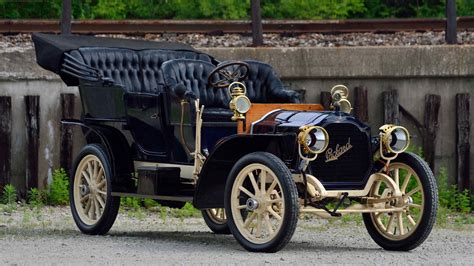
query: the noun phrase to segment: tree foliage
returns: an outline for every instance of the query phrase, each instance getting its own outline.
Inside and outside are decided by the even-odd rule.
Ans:
[[[73,18],[78,19],[248,19],[250,15],[250,0],[72,0],[73,6]],[[356,18],[426,17],[443,17],[445,12],[445,0],[296,0],[261,0],[262,10],[262,17],[270,19],[333,19]],[[56,19],[60,17],[62,0],[0,0],[0,18],[14,19],[31,18]],[[474,0],[457,0],[458,16],[474,16]]]

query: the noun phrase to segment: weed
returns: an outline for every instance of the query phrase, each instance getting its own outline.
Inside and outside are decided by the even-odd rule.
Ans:
[[[171,210],[171,214],[176,217],[179,218],[183,219],[184,218],[196,217],[200,217],[200,211],[193,207],[194,206],[190,203],[186,203],[181,209],[173,209]]]
[[[143,206],[147,209],[149,209],[155,207],[160,207],[160,204],[156,201],[152,199],[146,198],[144,199],[143,200]]]
[[[15,204],[17,197],[17,192],[16,188],[12,185],[11,184],[7,184],[6,186],[5,184],[3,191],[3,195],[1,199],[3,204],[11,205]]]
[[[66,172],[63,168],[61,168],[54,171],[52,177],[52,182],[49,187],[48,199],[48,203],[52,205],[67,205],[69,202],[69,194],[68,190],[69,184],[69,180],[68,176]]]
[[[121,200],[121,207],[122,207],[135,210],[139,209],[141,206],[141,199],[134,197],[122,197]]]
[[[46,191],[35,188],[33,188],[28,191],[27,199],[29,200],[27,202],[34,207],[39,207],[44,206],[47,202],[48,198],[48,194]]]
[[[455,185],[448,185],[448,177],[446,169],[442,167],[439,172],[438,177],[439,198],[439,202],[441,206],[447,208],[451,210],[458,211],[465,213],[470,213],[472,204],[471,202],[472,200],[468,190],[461,192],[458,191]]]

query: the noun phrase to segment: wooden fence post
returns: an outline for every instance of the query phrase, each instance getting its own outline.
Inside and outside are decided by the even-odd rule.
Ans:
[[[386,91],[382,93],[383,100],[384,116],[384,123],[387,124],[393,124],[398,125],[400,124],[399,103],[399,97],[398,92],[399,91],[391,89],[393,90]]]
[[[73,147],[72,138],[73,130],[70,125],[61,125],[61,129],[60,152],[60,167],[65,169],[68,174],[71,169],[72,165],[72,151]],[[72,119],[74,115],[74,103],[75,95],[71,93],[65,93],[61,95],[62,119]]]
[[[24,98],[26,110],[26,115],[25,119],[26,125],[26,133],[27,137],[26,142],[27,151],[26,162],[26,188],[27,192],[30,188],[34,188],[38,186],[38,166],[39,144],[39,111],[40,96],[25,96]]]
[[[327,91],[321,91],[320,96],[320,102],[323,106],[325,110],[330,110],[331,101],[331,93]]]
[[[71,33],[72,15],[72,11],[71,0],[63,0],[62,3],[61,22],[60,20],[61,35],[70,35]]]
[[[470,96],[469,92],[464,94],[457,94],[456,97],[456,159],[457,166],[456,171],[456,178],[457,184],[459,191],[464,191],[465,189],[469,189],[474,193],[474,188],[471,188],[470,179],[470,145],[469,141],[470,135]]]
[[[263,30],[261,14],[260,0],[251,0],[251,10],[252,28],[253,46],[262,46],[263,44]]]
[[[456,6],[456,0],[446,0],[446,18],[445,39],[447,43],[448,44],[457,44],[457,27]]]
[[[362,86],[358,87],[355,87],[354,92],[355,90],[355,107],[354,105],[355,116],[360,120],[364,122],[368,122],[368,103],[367,88],[366,88]]]
[[[430,167],[434,173],[435,167],[435,148],[437,133],[439,125],[438,121],[438,117],[441,100],[441,96],[429,94],[425,96],[424,126],[425,130],[423,138],[423,150],[425,159],[428,163]]]
[[[12,128],[11,97],[7,96],[0,96],[0,191],[2,191],[4,186],[10,183],[11,177],[11,132]]]

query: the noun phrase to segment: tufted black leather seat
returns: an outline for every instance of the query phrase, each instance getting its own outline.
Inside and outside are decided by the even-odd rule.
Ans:
[[[128,92],[154,93],[163,91],[164,82],[161,70],[161,65],[168,60],[180,58],[197,59],[211,63],[212,61],[211,57],[205,54],[188,51],[156,50],[147,50],[135,51],[127,49],[113,48],[88,47],[68,52],[81,62],[98,70],[104,77],[112,79],[117,84],[122,86]]]
[[[246,85],[247,91],[247,97],[254,103],[300,103],[299,93],[295,91],[286,89],[273,68],[269,65],[260,61],[248,60],[243,60],[250,66],[248,77],[242,82]],[[228,63],[229,61],[220,63],[223,64]]]
[[[162,67],[165,83],[171,94],[178,98],[176,91],[179,84],[186,85],[187,97],[192,97],[199,98],[201,104],[205,105],[203,116],[203,121],[222,121],[226,122],[230,121],[232,113],[228,106],[231,98],[226,89],[210,88],[207,83],[208,74],[216,67],[213,65],[204,61],[180,59],[165,62]],[[271,66],[267,64],[257,61],[247,60],[246,63],[250,66],[248,78],[243,81],[247,88],[247,95],[252,103],[299,103],[299,94],[294,91],[285,89],[283,84]]]
[[[229,122],[232,114],[228,106],[230,100],[230,96],[226,89],[210,88],[207,83],[209,74],[216,67],[212,64],[201,60],[178,59],[165,62],[162,66],[162,71],[164,75],[164,80],[167,88],[172,96],[179,99],[178,86],[181,84],[186,87],[185,98],[200,98],[200,104],[205,106],[203,117],[203,121],[222,121]]]

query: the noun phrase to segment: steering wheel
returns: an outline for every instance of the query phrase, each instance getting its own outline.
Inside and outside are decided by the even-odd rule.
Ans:
[[[232,61],[218,66],[209,74],[208,79],[208,84],[213,87],[218,88],[224,88],[228,87],[231,83],[236,82],[240,82],[244,80],[248,76],[249,72],[249,66],[247,63],[240,61]]]

